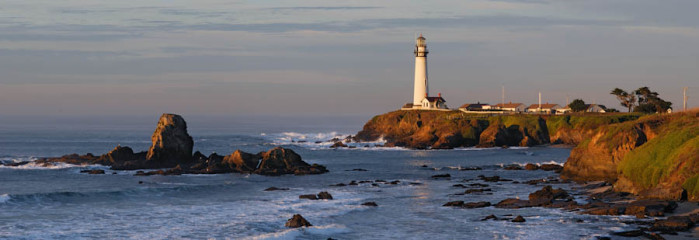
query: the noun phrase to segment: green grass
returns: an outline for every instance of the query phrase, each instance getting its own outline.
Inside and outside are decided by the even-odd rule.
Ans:
[[[693,169],[699,153],[699,125],[691,119],[681,119],[673,121],[666,125],[659,135],[646,143],[626,154],[618,166],[618,171],[631,180],[646,188],[654,187],[665,177],[669,176],[674,171],[679,171],[679,174],[692,174],[698,169]]]
[[[689,196],[699,196],[699,173],[698,173],[686,180],[682,185],[683,189],[686,189]]]

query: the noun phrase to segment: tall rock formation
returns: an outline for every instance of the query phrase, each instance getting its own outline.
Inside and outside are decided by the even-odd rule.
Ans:
[[[187,132],[187,126],[185,120],[179,115],[166,113],[161,116],[156,129],[152,136],[152,145],[147,154],[146,159],[149,165],[163,167],[173,167],[179,164],[186,164],[192,162],[193,139]]]

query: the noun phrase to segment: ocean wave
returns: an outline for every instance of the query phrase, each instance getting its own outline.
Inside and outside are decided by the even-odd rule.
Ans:
[[[250,240],[276,240],[295,239],[306,233],[314,235],[329,236],[335,234],[337,234],[349,232],[349,230],[346,226],[337,224],[328,224],[330,225],[315,226],[283,230],[281,231],[271,233],[267,233],[255,236],[248,237],[241,239]]]
[[[182,192],[189,194],[200,192],[222,191],[229,188],[234,184],[228,183],[222,183],[224,184],[208,185],[173,185],[166,187],[147,187],[133,188],[124,190],[106,191],[89,191],[85,192],[69,191],[41,193],[19,194],[6,194],[0,195],[0,202],[4,203],[19,204],[28,204],[58,202],[79,202],[83,200],[109,201],[140,196],[161,196],[169,194],[174,194]],[[143,184],[155,184],[160,185],[160,183],[150,183],[146,182]]]
[[[291,145],[303,147],[312,150],[318,150],[329,149],[334,143],[333,139],[342,141],[353,135],[345,133],[334,132],[313,133],[284,132],[271,134],[265,133],[259,134],[274,145]],[[337,148],[344,150],[406,150],[403,148],[389,148],[381,147],[387,142],[382,138],[376,141],[358,142],[345,142],[345,144],[352,148]]]
[[[558,162],[551,160],[552,161],[545,162],[533,163],[529,162],[525,163],[519,162],[513,162],[509,164],[502,164],[504,163],[498,164],[499,167],[503,167],[506,165],[518,165],[522,167],[526,166],[528,164],[533,164],[539,166],[543,165],[544,164],[553,164],[561,166],[565,166],[563,165],[566,163]]]
[[[9,194],[4,194],[0,195],[0,204],[8,202],[11,198]]]

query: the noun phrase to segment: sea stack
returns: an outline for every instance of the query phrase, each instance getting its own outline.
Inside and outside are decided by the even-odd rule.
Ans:
[[[160,118],[156,129],[152,136],[152,145],[147,154],[146,158],[150,165],[154,165],[160,167],[174,167],[181,163],[188,163],[192,161],[193,139],[187,132],[187,126],[185,121],[180,115],[165,113]]]

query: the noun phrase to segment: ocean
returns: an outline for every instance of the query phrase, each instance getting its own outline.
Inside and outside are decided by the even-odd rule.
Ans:
[[[228,154],[237,149],[254,153],[280,146],[293,149],[307,162],[325,165],[331,172],[319,175],[276,177],[244,174],[158,176],[134,176],[135,171],[113,171],[103,166],[79,166],[64,164],[48,167],[29,164],[17,167],[0,166],[0,239],[328,239],[594,239],[598,236],[608,236],[609,232],[636,228],[619,221],[634,217],[581,215],[560,209],[538,208],[512,209],[484,208],[464,209],[441,206],[446,202],[460,200],[468,202],[487,201],[494,204],[506,198],[525,198],[543,186],[508,182],[481,182],[477,175],[498,176],[520,182],[558,176],[553,172],[504,170],[502,166],[511,164],[542,163],[564,164],[570,152],[570,148],[546,147],[491,149],[415,150],[375,147],[375,143],[354,143],[355,149],[330,149],[327,140],[356,133],[369,116],[331,117],[220,117],[215,121],[205,117],[185,117],[196,148],[206,155],[211,153]],[[131,147],[138,151],[147,150],[158,116],[114,120],[108,117],[54,119],[50,121],[5,119],[0,126],[0,162],[15,162],[74,153],[105,153],[118,145]],[[283,224],[295,214],[300,214],[314,225],[308,228],[288,229]],[[485,183],[493,191],[459,195],[465,191],[454,184]],[[302,194],[315,194],[327,190],[335,199],[314,201],[297,198]],[[527,222],[480,220],[491,214],[501,217],[523,216]],[[79,172],[85,169],[104,169],[107,174],[95,176]],[[575,184],[553,184],[572,192],[578,191]],[[370,182],[340,187],[330,185],[354,181]],[[432,179],[436,174],[451,174],[451,179]],[[268,187],[290,188],[285,191],[263,191]],[[368,201],[376,202],[378,207],[361,206]],[[459,169],[477,166],[483,170],[469,171]],[[400,181],[396,184],[386,184],[374,180]],[[578,201],[583,202],[584,196],[578,196]]]

